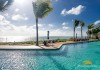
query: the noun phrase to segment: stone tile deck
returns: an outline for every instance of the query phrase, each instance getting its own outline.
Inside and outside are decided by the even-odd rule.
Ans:
[[[41,46],[29,45],[24,46],[26,45],[0,45],[0,49],[31,49],[29,50],[34,49],[59,49],[60,48],[62,44],[68,44],[73,43],[77,43],[79,42],[69,41],[65,41],[67,42],[62,42],[52,43],[47,46],[45,46],[41,44],[39,45]]]
[[[28,46],[24,46],[16,45],[0,45],[0,49],[43,49],[41,47],[32,45]]]
[[[68,41],[64,42],[59,42],[51,44],[48,45],[50,46],[45,46],[41,45],[42,48],[45,49],[59,49],[63,43],[64,44],[75,43],[74,41]]]

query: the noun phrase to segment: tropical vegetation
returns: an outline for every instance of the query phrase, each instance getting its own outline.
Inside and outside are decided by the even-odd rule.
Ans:
[[[83,38],[83,33],[82,32],[83,28],[85,25],[86,24],[82,21],[80,21],[81,31],[81,38]]]
[[[89,38],[94,38],[99,39],[100,27],[100,26],[95,26],[94,22],[93,24],[88,25],[88,29],[87,34]]]
[[[81,40],[83,38],[83,33],[82,33],[83,27],[85,26],[85,23],[83,21],[80,20],[77,20],[75,19],[75,21],[74,21],[74,40],[75,40],[75,31],[76,29],[79,26],[81,27]],[[77,35],[77,34],[76,34]],[[76,37],[77,37],[77,36]]]
[[[94,28],[94,24],[92,23],[93,24],[89,24],[88,27],[88,31],[87,32],[88,38],[91,38],[92,36],[92,28]]]
[[[75,31],[76,29],[79,25],[79,21],[75,19],[73,27],[74,27],[74,40],[75,38]]]

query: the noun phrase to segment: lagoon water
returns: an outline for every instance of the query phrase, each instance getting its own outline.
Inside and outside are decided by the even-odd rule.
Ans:
[[[36,39],[36,37],[28,36],[0,36],[0,42],[16,42],[29,41],[35,41]],[[67,39],[71,37],[69,36],[52,36],[51,35],[50,40],[59,39]],[[47,40],[47,37],[45,36],[41,37],[39,37],[39,40]]]
[[[98,42],[90,42],[80,43],[74,44],[64,45],[58,50],[0,50],[0,70],[100,70],[100,41],[96,41]],[[92,64],[91,65],[85,64],[84,65],[84,61],[89,61],[87,60],[91,61]]]

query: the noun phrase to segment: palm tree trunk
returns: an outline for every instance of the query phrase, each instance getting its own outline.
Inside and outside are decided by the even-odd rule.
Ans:
[[[82,31],[82,26],[81,29],[81,40],[83,38]]]
[[[39,46],[38,39],[38,18],[36,18],[36,46]]]
[[[96,39],[100,39],[98,37],[98,34],[95,34]]]
[[[47,31],[47,39],[49,42],[49,33],[51,32]]]
[[[75,26],[74,28],[74,41],[75,39]]]
[[[89,28],[88,30],[88,34],[87,32],[88,40],[90,37]]]

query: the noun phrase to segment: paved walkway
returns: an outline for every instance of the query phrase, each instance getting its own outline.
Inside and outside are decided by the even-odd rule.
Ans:
[[[26,46],[14,45],[0,45],[0,49],[43,49],[41,47],[32,45],[30,46]]]
[[[50,46],[39,45],[41,46],[29,45],[25,45],[27,46],[23,45],[0,45],[0,49],[59,49],[60,48],[62,44],[75,43],[72,41],[68,41],[64,42],[59,42],[51,44],[48,45]]]

